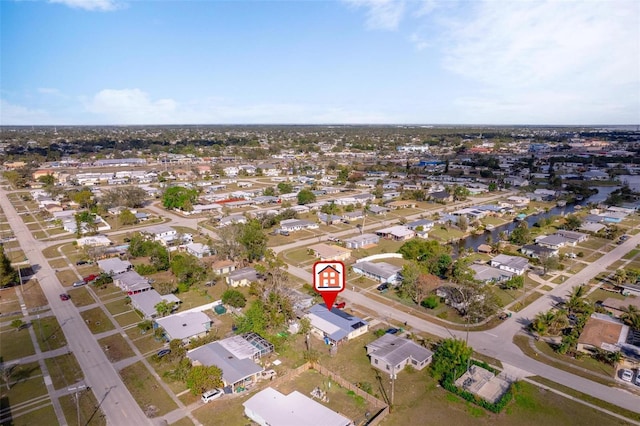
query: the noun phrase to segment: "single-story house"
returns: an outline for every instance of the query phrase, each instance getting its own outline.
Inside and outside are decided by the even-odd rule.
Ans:
[[[416,208],[417,205],[415,201],[411,200],[399,200],[397,201],[392,201],[385,204],[385,206],[393,210],[399,209],[410,208]]]
[[[368,331],[368,323],[362,319],[351,315],[335,307],[330,310],[323,304],[316,304],[310,308],[309,313],[305,316],[311,321],[311,328],[313,333],[330,344],[337,344],[360,336]]]
[[[212,321],[206,313],[198,311],[186,311],[181,312],[161,318],[157,318],[155,322],[158,326],[163,328],[169,341],[170,340],[178,339],[187,344],[191,339],[203,337],[207,334],[211,327]]]
[[[133,266],[129,261],[124,261],[119,258],[107,258],[109,259],[98,260],[97,262],[100,269],[104,272],[112,276],[118,275],[126,272],[131,270]]]
[[[369,233],[364,234],[349,238],[344,240],[346,248],[351,249],[357,249],[369,246],[378,244],[380,237],[377,235]]]
[[[368,213],[372,214],[373,215],[385,215],[390,211],[388,208],[380,206],[374,205],[370,205],[367,209]]]
[[[529,262],[527,259],[517,256],[512,256],[501,254],[491,259],[490,264],[493,267],[507,271],[515,273],[517,275],[522,275],[527,270],[529,266]]]
[[[251,282],[258,281],[258,272],[254,268],[250,267],[245,267],[231,272],[225,277],[227,284],[233,287],[244,286],[248,286]]]
[[[434,221],[424,219],[420,219],[406,224],[405,226],[409,229],[413,231],[418,231],[416,230],[421,229],[424,231],[428,231],[432,229],[434,225]]]
[[[592,352],[596,348],[611,352],[619,351],[621,345],[625,343],[629,332],[629,327],[621,322],[606,315],[602,314],[594,313],[587,321],[579,338],[577,345],[577,350],[588,353]]]
[[[207,245],[200,243],[192,243],[185,245],[186,252],[198,258],[202,258],[208,256],[212,254],[211,248]]]
[[[538,245],[552,249],[557,250],[569,244],[569,240],[557,234],[554,234],[549,236],[542,236],[535,239],[535,241]]]
[[[484,254],[492,253],[493,250],[491,246],[487,244],[480,244],[477,249],[478,253],[486,253]]]
[[[343,219],[340,216],[331,214],[327,214],[319,212],[317,215],[318,219],[322,224],[331,225],[339,223],[341,223]]]
[[[515,274],[509,271],[497,268],[484,264],[473,264],[468,267],[474,272],[474,279],[483,282],[499,282],[508,280],[514,276]]]
[[[78,247],[85,247],[83,246],[94,247],[109,246],[113,243],[107,236],[101,235],[96,235],[94,236],[90,236],[82,237],[77,239],[77,243]]]
[[[583,222],[580,227],[579,229],[586,232],[597,233],[606,228],[606,225],[599,223],[587,222]]]
[[[343,220],[352,221],[362,219],[364,218],[364,214],[363,211],[354,211],[352,212],[347,212],[342,215]]]
[[[284,231],[292,232],[307,229],[316,229],[320,226],[316,223],[305,220],[297,219],[288,219],[280,222],[280,229]]]
[[[114,277],[114,284],[123,291],[127,292],[128,295],[138,294],[139,293],[148,291],[152,288],[149,283],[147,278],[143,277],[135,271],[128,271],[115,276]]]
[[[615,298],[606,298],[603,302],[602,300],[601,306],[614,314],[614,316],[618,317],[627,311],[628,306],[631,305],[635,306],[636,308],[640,310],[640,298],[634,297],[636,298],[626,298],[623,300]]]
[[[574,246],[578,243],[586,241],[590,236],[587,234],[573,231],[563,230],[558,230],[555,234],[567,239],[569,242],[569,244]]]
[[[367,261],[361,261],[352,265],[353,272],[375,280],[382,283],[388,283],[395,284],[401,280],[400,275],[402,268],[385,262],[374,263]]]
[[[153,240],[161,242],[164,245],[168,245],[172,242],[177,238],[177,231],[174,229],[167,225],[161,224],[143,228],[139,231],[142,233],[150,236]]]
[[[398,241],[403,241],[411,239],[415,236],[415,232],[402,225],[393,226],[376,231],[376,234],[381,237],[387,239],[392,239]]]
[[[558,256],[559,252],[558,249],[546,247],[541,245],[533,244],[528,244],[530,245],[525,245],[520,249],[521,253],[532,258],[538,258],[546,256]]]
[[[222,217],[218,223],[218,226],[222,227],[227,226],[233,224],[242,224],[247,223],[247,220],[245,216],[240,214],[236,214],[238,215],[234,215],[223,217]]]
[[[411,340],[391,334],[385,334],[378,339],[367,345],[366,349],[373,367],[390,374],[395,374],[403,369],[406,365],[410,365],[417,370],[421,370],[432,361],[433,352],[417,344]]]
[[[255,382],[258,374],[265,369],[257,363],[259,358],[273,351],[273,345],[255,333],[247,333],[242,335],[234,336],[207,344],[188,351],[187,356],[194,365],[216,366],[222,370],[223,385],[230,387],[232,391],[239,387]]]
[[[229,260],[222,260],[212,263],[211,266],[213,272],[219,275],[224,275],[229,273],[235,270],[235,264],[233,261]]]
[[[314,256],[320,258],[321,261],[343,261],[351,257],[351,250],[339,246],[333,245],[329,245],[324,243],[320,243],[309,247],[309,250],[313,251]]]
[[[444,190],[442,191],[436,191],[428,194],[429,198],[435,201],[445,202],[449,202],[453,201],[453,197],[448,191]]]
[[[261,426],[292,426],[296,425],[315,426],[350,426],[354,424],[350,419],[317,402],[297,391],[285,395],[272,388],[268,387],[254,395],[243,403],[245,415],[253,422]]]
[[[182,301],[173,294],[161,295],[155,290],[152,289],[145,292],[134,294],[130,296],[132,307],[136,309],[142,313],[145,319],[154,319],[158,314],[155,307],[158,303],[164,301],[168,303],[174,303],[178,304]]]

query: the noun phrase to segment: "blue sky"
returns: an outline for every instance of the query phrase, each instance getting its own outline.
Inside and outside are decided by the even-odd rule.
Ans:
[[[484,124],[640,124],[640,1],[412,1],[408,0],[262,1],[168,1],[72,0],[26,1],[0,0],[0,124],[257,124],[261,123]]]

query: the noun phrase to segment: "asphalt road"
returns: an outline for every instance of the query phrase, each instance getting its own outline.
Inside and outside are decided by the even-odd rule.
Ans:
[[[90,387],[102,409],[108,424],[117,426],[154,424],[147,418],[122,381],[120,377],[99,346],[95,338],[86,326],[78,310],[71,301],[62,301],[59,297],[65,290],[58,280],[53,270],[42,253],[43,244],[35,239],[19,216],[8,198],[5,190],[0,187],[0,204],[12,229],[32,267],[37,270],[35,276],[38,280],[52,311],[58,320],[68,343],[68,347],[74,354],[84,374],[86,385]]]

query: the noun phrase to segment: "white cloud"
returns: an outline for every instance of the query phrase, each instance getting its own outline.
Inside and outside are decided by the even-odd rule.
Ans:
[[[99,92],[89,101],[85,103],[87,110],[101,117],[107,122],[114,124],[159,124],[173,122],[172,119],[178,108],[177,102],[171,99],[165,99],[153,100],[144,92],[138,89],[124,89],[120,90],[106,89]]]
[[[36,125],[53,124],[56,122],[47,111],[40,109],[33,109],[13,104],[2,99],[0,99],[0,125]]]
[[[637,82],[640,77],[638,66],[638,45],[640,38],[640,2],[589,2],[585,1],[569,2],[542,1],[528,2],[501,2],[485,1],[478,4],[470,19],[457,19],[450,21],[443,33],[445,55],[444,64],[446,68],[462,76],[484,84],[508,88],[538,87],[542,85],[569,83],[598,90],[598,85]]]
[[[363,8],[367,9],[367,19],[366,24],[368,29],[394,30],[398,28],[399,24],[405,13],[405,4],[404,0],[343,0],[348,4],[356,8]]]
[[[419,34],[421,33],[415,32],[409,37],[409,41],[413,43],[415,46],[417,50],[421,51],[427,48],[428,47],[430,47],[430,43],[426,40],[423,37],[423,36]]]
[[[124,5],[122,3],[116,0],[49,0],[50,3],[54,3],[61,4],[77,9],[81,9],[89,11],[111,11],[116,10],[122,7]]]

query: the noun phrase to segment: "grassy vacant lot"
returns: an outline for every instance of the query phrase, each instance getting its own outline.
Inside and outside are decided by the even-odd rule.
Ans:
[[[98,342],[108,358],[112,363],[134,356],[135,354],[121,334],[114,334],[98,340]]]
[[[144,412],[155,406],[158,415],[163,415],[177,408],[176,404],[162,388],[142,363],[138,362],[120,371],[121,376],[128,389]]]
[[[126,296],[122,298],[105,304],[105,306],[109,312],[113,315],[124,313],[132,310],[131,306],[127,302]]]
[[[53,384],[55,389],[60,389],[70,386],[83,378],[82,371],[73,353],[69,352],[68,354],[46,359],[45,362],[52,379]]]
[[[131,311],[126,313],[114,316],[114,318],[119,325],[123,327],[139,323],[141,320],[140,316],[135,311]]]
[[[100,287],[93,287],[93,292],[97,295],[99,299],[103,301],[115,298],[115,297],[123,295],[123,293],[118,287],[113,284],[107,284],[104,288]]]
[[[39,347],[43,352],[59,348],[65,346],[67,343],[62,329],[55,317],[46,317],[34,320],[32,322]]]
[[[0,289],[0,313],[5,314],[11,312],[20,312],[21,310],[19,301],[15,291],[15,287],[7,287],[9,288]]]
[[[76,396],[72,394],[64,396],[59,399],[61,405],[67,422],[69,426],[101,426],[106,425],[106,420],[101,410],[95,397],[91,391],[83,391],[78,393],[79,402],[75,400]],[[78,413],[77,409],[78,405],[80,410],[80,424],[78,424]]]
[[[35,350],[29,333],[26,329],[20,331],[10,328],[0,332],[0,340],[3,344],[0,344],[0,356],[4,362],[35,354]]]
[[[5,403],[14,406],[24,402],[47,394],[47,390],[45,386],[41,371],[38,362],[25,364],[15,367],[12,373],[10,389],[8,391],[4,381],[0,389],[0,400],[2,409],[8,408],[4,406]]]
[[[49,405],[40,406],[42,405],[37,403],[36,407],[41,407],[29,412],[28,407],[23,410],[11,413],[15,416],[10,423],[6,423],[15,426],[28,426],[46,424],[42,422],[57,418],[53,407],[48,400],[42,402]]]
[[[50,266],[55,269],[56,268],[63,269],[61,268],[65,268],[69,265],[68,264],[67,260],[64,258],[56,258],[54,259],[49,261]]]
[[[25,305],[30,309],[31,308],[40,307],[48,305],[48,301],[41,288],[37,280],[32,279],[22,285],[21,289]]]
[[[171,426],[193,426],[193,422],[187,417],[183,417],[183,418],[171,424]]]
[[[516,303],[510,308],[515,312],[517,312],[521,310],[536,300],[544,294],[541,293],[536,291],[526,296],[526,298],[522,301]]]
[[[142,354],[145,354],[157,351],[159,349],[164,345],[164,342],[158,341],[154,338],[153,332],[148,332],[143,335],[137,327],[133,327],[128,329],[125,331],[127,335]]]
[[[97,307],[80,313],[90,331],[94,334],[98,334],[115,328],[113,324],[100,307]]]
[[[66,270],[61,270],[55,273],[59,281],[66,287],[71,287],[72,283],[78,280],[78,278],[75,272],[69,269],[64,269]]]
[[[59,253],[58,248],[63,246],[66,244],[59,244],[61,245],[57,245],[49,247],[43,250],[42,252],[45,257],[49,259],[57,258],[61,256],[60,251]]]
[[[85,286],[85,287],[82,287],[69,290],[68,293],[71,298],[71,300],[76,307],[81,307],[90,305],[96,303],[96,302]]]

